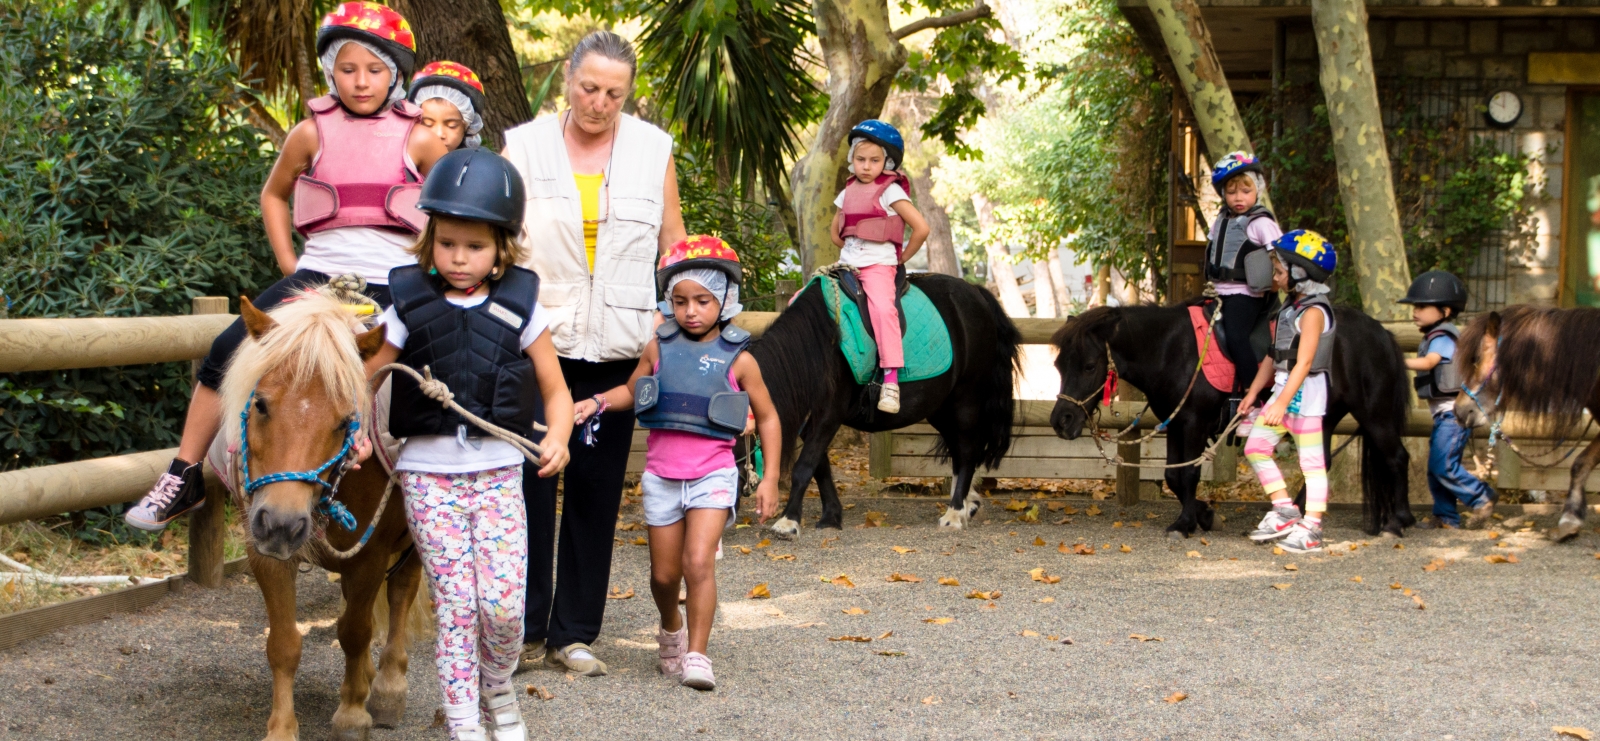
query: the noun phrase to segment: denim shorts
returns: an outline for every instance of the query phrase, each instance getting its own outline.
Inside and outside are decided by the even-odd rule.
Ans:
[[[731,467],[714,471],[697,479],[667,479],[645,471],[642,477],[642,501],[646,525],[659,527],[673,524],[683,519],[688,509],[733,509],[737,496],[738,469]]]

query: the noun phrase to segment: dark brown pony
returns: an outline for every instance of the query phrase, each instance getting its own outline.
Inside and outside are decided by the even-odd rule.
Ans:
[[[239,507],[247,513],[248,561],[263,595],[269,623],[267,654],[273,677],[272,708],[267,727],[267,741],[293,741],[299,733],[293,705],[293,685],[302,650],[302,637],[296,628],[296,578],[300,562],[311,562],[339,575],[346,608],[337,623],[337,638],[347,660],[338,709],[332,719],[334,738],[344,741],[365,740],[373,724],[395,728],[405,712],[408,630],[407,612],[419,589],[419,559],[406,558],[391,570],[392,559],[411,544],[398,492],[392,494],[364,547],[346,559],[336,555],[355,546],[378,510],[388,477],[374,458],[363,467],[348,471],[337,488],[337,498],[356,519],[354,531],[324,520],[318,512],[325,487],[305,480],[271,480],[247,496],[239,486]],[[263,313],[242,299],[241,312],[249,337],[231,362],[221,390],[230,447],[245,450],[251,478],[260,479],[276,474],[314,471],[342,454],[351,420],[361,420],[360,434],[367,434],[370,395],[361,362],[382,347],[382,328],[355,334],[351,314],[335,301],[315,292]],[[388,639],[375,672],[370,655],[375,599],[387,583]],[[328,478],[341,467],[337,463],[323,477]]]
[[[1600,308],[1556,309],[1517,305],[1476,318],[1463,333],[1455,362],[1459,362],[1467,390],[1458,396],[1455,408],[1458,420],[1467,428],[1496,423],[1505,410],[1526,414],[1526,427],[1554,437],[1581,436],[1578,426],[1586,409],[1593,416],[1600,416],[1600,318]],[[1600,459],[1600,437],[1586,446],[1572,464],[1568,496],[1558,525],[1551,535],[1554,540],[1565,541],[1577,536],[1586,516],[1584,483]]]

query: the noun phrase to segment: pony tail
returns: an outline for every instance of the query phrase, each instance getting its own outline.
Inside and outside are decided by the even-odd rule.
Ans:
[[[1021,372],[1019,347],[1022,338],[1019,330],[1006,314],[995,296],[986,290],[974,287],[974,291],[980,295],[995,324],[995,361],[977,393],[983,400],[980,429],[975,431],[979,444],[976,462],[990,470],[998,467],[1011,445],[1015,411],[1014,387],[1016,375]]]

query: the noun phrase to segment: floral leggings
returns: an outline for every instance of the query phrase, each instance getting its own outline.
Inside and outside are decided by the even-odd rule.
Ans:
[[[521,489],[521,465],[475,472],[448,474],[403,471],[401,482],[409,525],[436,601],[437,638],[436,663],[446,703],[456,705],[479,702],[480,671],[503,680],[509,677],[517,666],[523,633],[528,553],[527,520]]]

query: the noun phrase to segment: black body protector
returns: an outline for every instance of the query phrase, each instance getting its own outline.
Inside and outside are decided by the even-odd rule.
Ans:
[[[539,278],[533,271],[514,266],[486,285],[489,299],[473,307],[461,307],[447,301],[442,279],[425,274],[419,265],[396,268],[390,274],[390,287],[396,312],[409,334],[397,361],[420,371],[429,366],[434,378],[445,382],[453,393],[455,402],[475,415],[523,437],[532,437],[532,424],[542,416],[542,402],[531,359],[521,350],[521,335],[531,317],[538,296]],[[475,438],[486,434],[456,413],[423,394],[416,380],[405,374],[393,375],[392,409],[389,434],[398,437],[441,435]]]
[[[1263,291],[1270,287],[1272,270],[1268,246],[1252,241],[1247,234],[1247,227],[1257,219],[1274,217],[1270,211],[1258,204],[1241,214],[1225,213],[1215,238],[1211,240],[1206,252],[1205,276],[1208,281],[1242,282],[1249,285],[1252,290]]]
[[[1451,398],[1459,394],[1462,388],[1462,380],[1458,366],[1450,360],[1444,358],[1432,370],[1417,373],[1414,379],[1414,384],[1418,397],[1424,399]],[[1453,323],[1446,321],[1436,325],[1426,332],[1418,348],[1418,357],[1425,356],[1431,343],[1438,337],[1447,336],[1454,342],[1459,343],[1460,331]]]
[[[1280,312],[1277,319],[1273,352],[1276,370],[1288,372],[1292,371],[1298,360],[1301,333],[1297,325],[1299,317],[1309,308],[1317,307],[1322,310],[1326,324],[1312,362],[1311,374],[1330,371],[1334,340],[1334,317],[1332,304],[1324,294],[1312,297],[1302,297],[1288,303]]]

